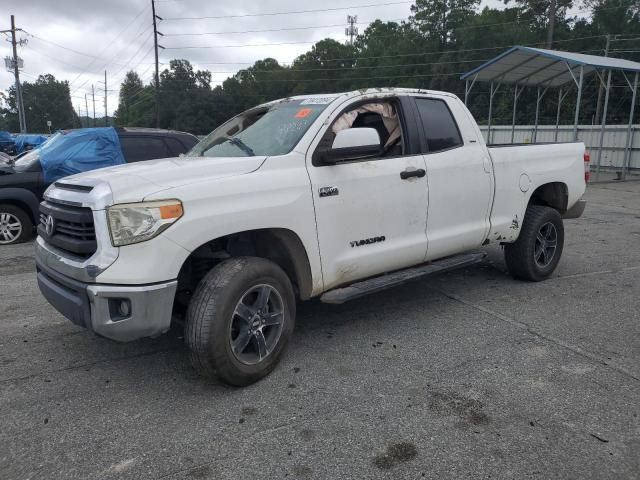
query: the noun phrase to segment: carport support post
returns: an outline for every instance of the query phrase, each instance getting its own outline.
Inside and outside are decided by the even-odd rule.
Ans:
[[[604,139],[608,106],[610,93],[610,86],[611,82],[612,70],[609,70],[607,78],[604,105],[602,114],[601,131],[600,130],[599,144],[598,157],[596,167],[596,183],[599,179],[599,175],[600,171],[602,154]]]
[[[579,80],[577,83],[578,90],[575,111],[574,123],[573,136],[573,140],[576,141],[578,140],[578,127],[580,108],[582,94],[582,90],[584,73],[584,67],[582,64],[580,67],[580,73]]]
[[[625,153],[623,161],[622,180],[626,180],[626,174],[630,167],[631,151],[633,135],[632,134],[632,127],[635,110],[635,105],[637,96],[638,78],[639,74],[640,73],[636,72],[634,78],[632,99],[631,103],[625,148]]]
[[[555,132],[554,142],[556,142],[557,144],[558,139],[559,127],[561,108],[561,104],[563,99],[562,90],[563,89],[559,89],[558,99],[558,103],[556,119]]]
[[[486,143],[489,144],[491,143],[491,136],[492,114],[493,106],[494,88],[494,84],[492,81],[490,84],[490,99],[489,103],[488,122],[487,135],[487,139]]]
[[[467,79],[465,82],[465,93],[464,102],[465,106],[467,105],[469,92],[469,82]]]
[[[491,90],[489,93],[489,118],[487,122],[487,144],[491,144],[491,116],[493,112],[493,98],[500,87],[500,83],[496,88],[493,88],[493,81],[490,86]]]
[[[519,95],[519,91],[521,92],[523,90],[519,90],[518,85],[516,83],[514,90],[514,101],[513,106],[511,136],[511,144],[514,144],[515,132],[516,115],[517,111],[517,103]]]
[[[537,98],[536,105],[535,118],[534,131],[533,136],[532,143],[536,143],[537,141],[537,134],[539,119],[539,108],[541,100],[541,87],[538,87],[537,92]]]

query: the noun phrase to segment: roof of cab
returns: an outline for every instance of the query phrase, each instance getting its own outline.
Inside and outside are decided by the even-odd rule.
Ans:
[[[391,95],[396,94],[400,95],[405,94],[420,94],[439,95],[457,98],[457,95],[448,92],[410,88],[382,87],[384,88],[370,88],[337,93],[298,95],[279,99],[264,103],[254,108],[259,108],[269,106],[285,101],[292,101],[310,99],[324,98],[334,100],[341,98],[353,98],[363,96]]]

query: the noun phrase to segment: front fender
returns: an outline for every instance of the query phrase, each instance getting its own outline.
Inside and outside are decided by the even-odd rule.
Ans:
[[[0,204],[7,200],[13,203],[21,203],[27,207],[27,212],[31,217],[32,221],[35,223],[39,217],[39,208],[40,200],[32,191],[22,188],[9,187],[9,188],[0,188]]]

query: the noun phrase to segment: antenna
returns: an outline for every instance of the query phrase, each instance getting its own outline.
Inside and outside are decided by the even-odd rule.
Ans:
[[[357,16],[347,15],[347,26],[345,29],[345,34],[349,39],[347,42],[347,44],[352,46],[354,42],[354,37],[358,36],[358,29],[356,25],[357,23]]]

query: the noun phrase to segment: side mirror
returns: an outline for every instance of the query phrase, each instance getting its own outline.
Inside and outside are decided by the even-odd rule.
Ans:
[[[323,162],[327,164],[334,164],[339,161],[360,159],[378,155],[382,152],[380,136],[375,128],[351,128],[342,130],[337,133],[332,145],[332,148],[323,154]]]

